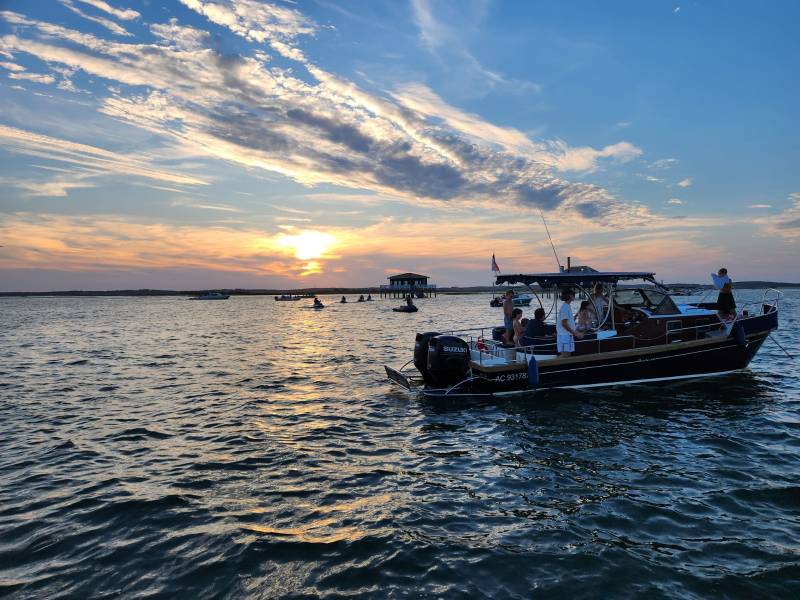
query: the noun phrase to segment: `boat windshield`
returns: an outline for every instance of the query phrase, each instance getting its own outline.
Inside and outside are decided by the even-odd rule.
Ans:
[[[613,297],[616,304],[628,307],[645,308],[655,315],[678,314],[679,310],[669,295],[654,289],[623,289],[617,290]]]

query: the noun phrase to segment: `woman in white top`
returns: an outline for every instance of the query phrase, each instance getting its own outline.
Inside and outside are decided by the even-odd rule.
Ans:
[[[715,288],[719,290],[717,302],[717,310],[722,318],[727,319],[735,317],[736,309],[736,305],[732,290],[732,281],[728,275],[726,268],[720,268],[716,275],[711,272],[711,277]]]
[[[557,335],[557,349],[559,353],[559,357],[569,357],[575,349],[574,344],[574,336],[581,340],[583,333],[577,330],[570,303],[574,298],[574,292],[566,288],[561,295],[563,303],[559,309],[559,315],[556,323]]]

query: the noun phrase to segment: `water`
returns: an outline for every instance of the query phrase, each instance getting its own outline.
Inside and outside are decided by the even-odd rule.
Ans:
[[[651,597],[797,597],[800,592],[800,384],[799,366],[768,340],[747,373],[686,383],[585,392],[553,391],[526,402],[437,407],[412,398],[384,381],[381,364],[401,365],[410,358],[414,331],[497,322],[500,310],[488,308],[488,296],[445,296],[420,302],[419,314],[392,314],[393,301],[340,305],[331,297],[321,313],[267,297],[234,297],[224,302],[191,302],[178,298],[24,298],[0,300],[0,594],[18,598],[140,596],[183,597],[367,596],[510,597],[552,596]],[[792,354],[799,354],[800,293],[790,291],[782,304],[780,340]]]

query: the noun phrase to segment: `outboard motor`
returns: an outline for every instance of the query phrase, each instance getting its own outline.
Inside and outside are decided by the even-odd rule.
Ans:
[[[430,376],[428,368],[428,344],[430,339],[441,334],[437,332],[428,332],[424,333],[417,333],[416,336],[413,361],[415,366],[422,375],[424,380],[427,385],[434,385],[433,381]]]
[[[469,370],[470,351],[467,342],[456,336],[440,335],[430,339],[428,343],[427,364],[427,369],[434,386],[442,388],[454,385],[462,381],[468,376]]]
[[[495,341],[502,341],[506,330],[505,326],[500,326],[492,328],[492,339]]]

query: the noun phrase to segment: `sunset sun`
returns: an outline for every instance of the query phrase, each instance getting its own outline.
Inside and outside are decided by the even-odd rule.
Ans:
[[[311,230],[307,230],[295,234],[287,235],[285,234],[280,236],[277,241],[279,247],[283,249],[291,251],[298,260],[310,260],[323,258],[328,250],[336,243],[336,239],[333,235],[323,232]]]

